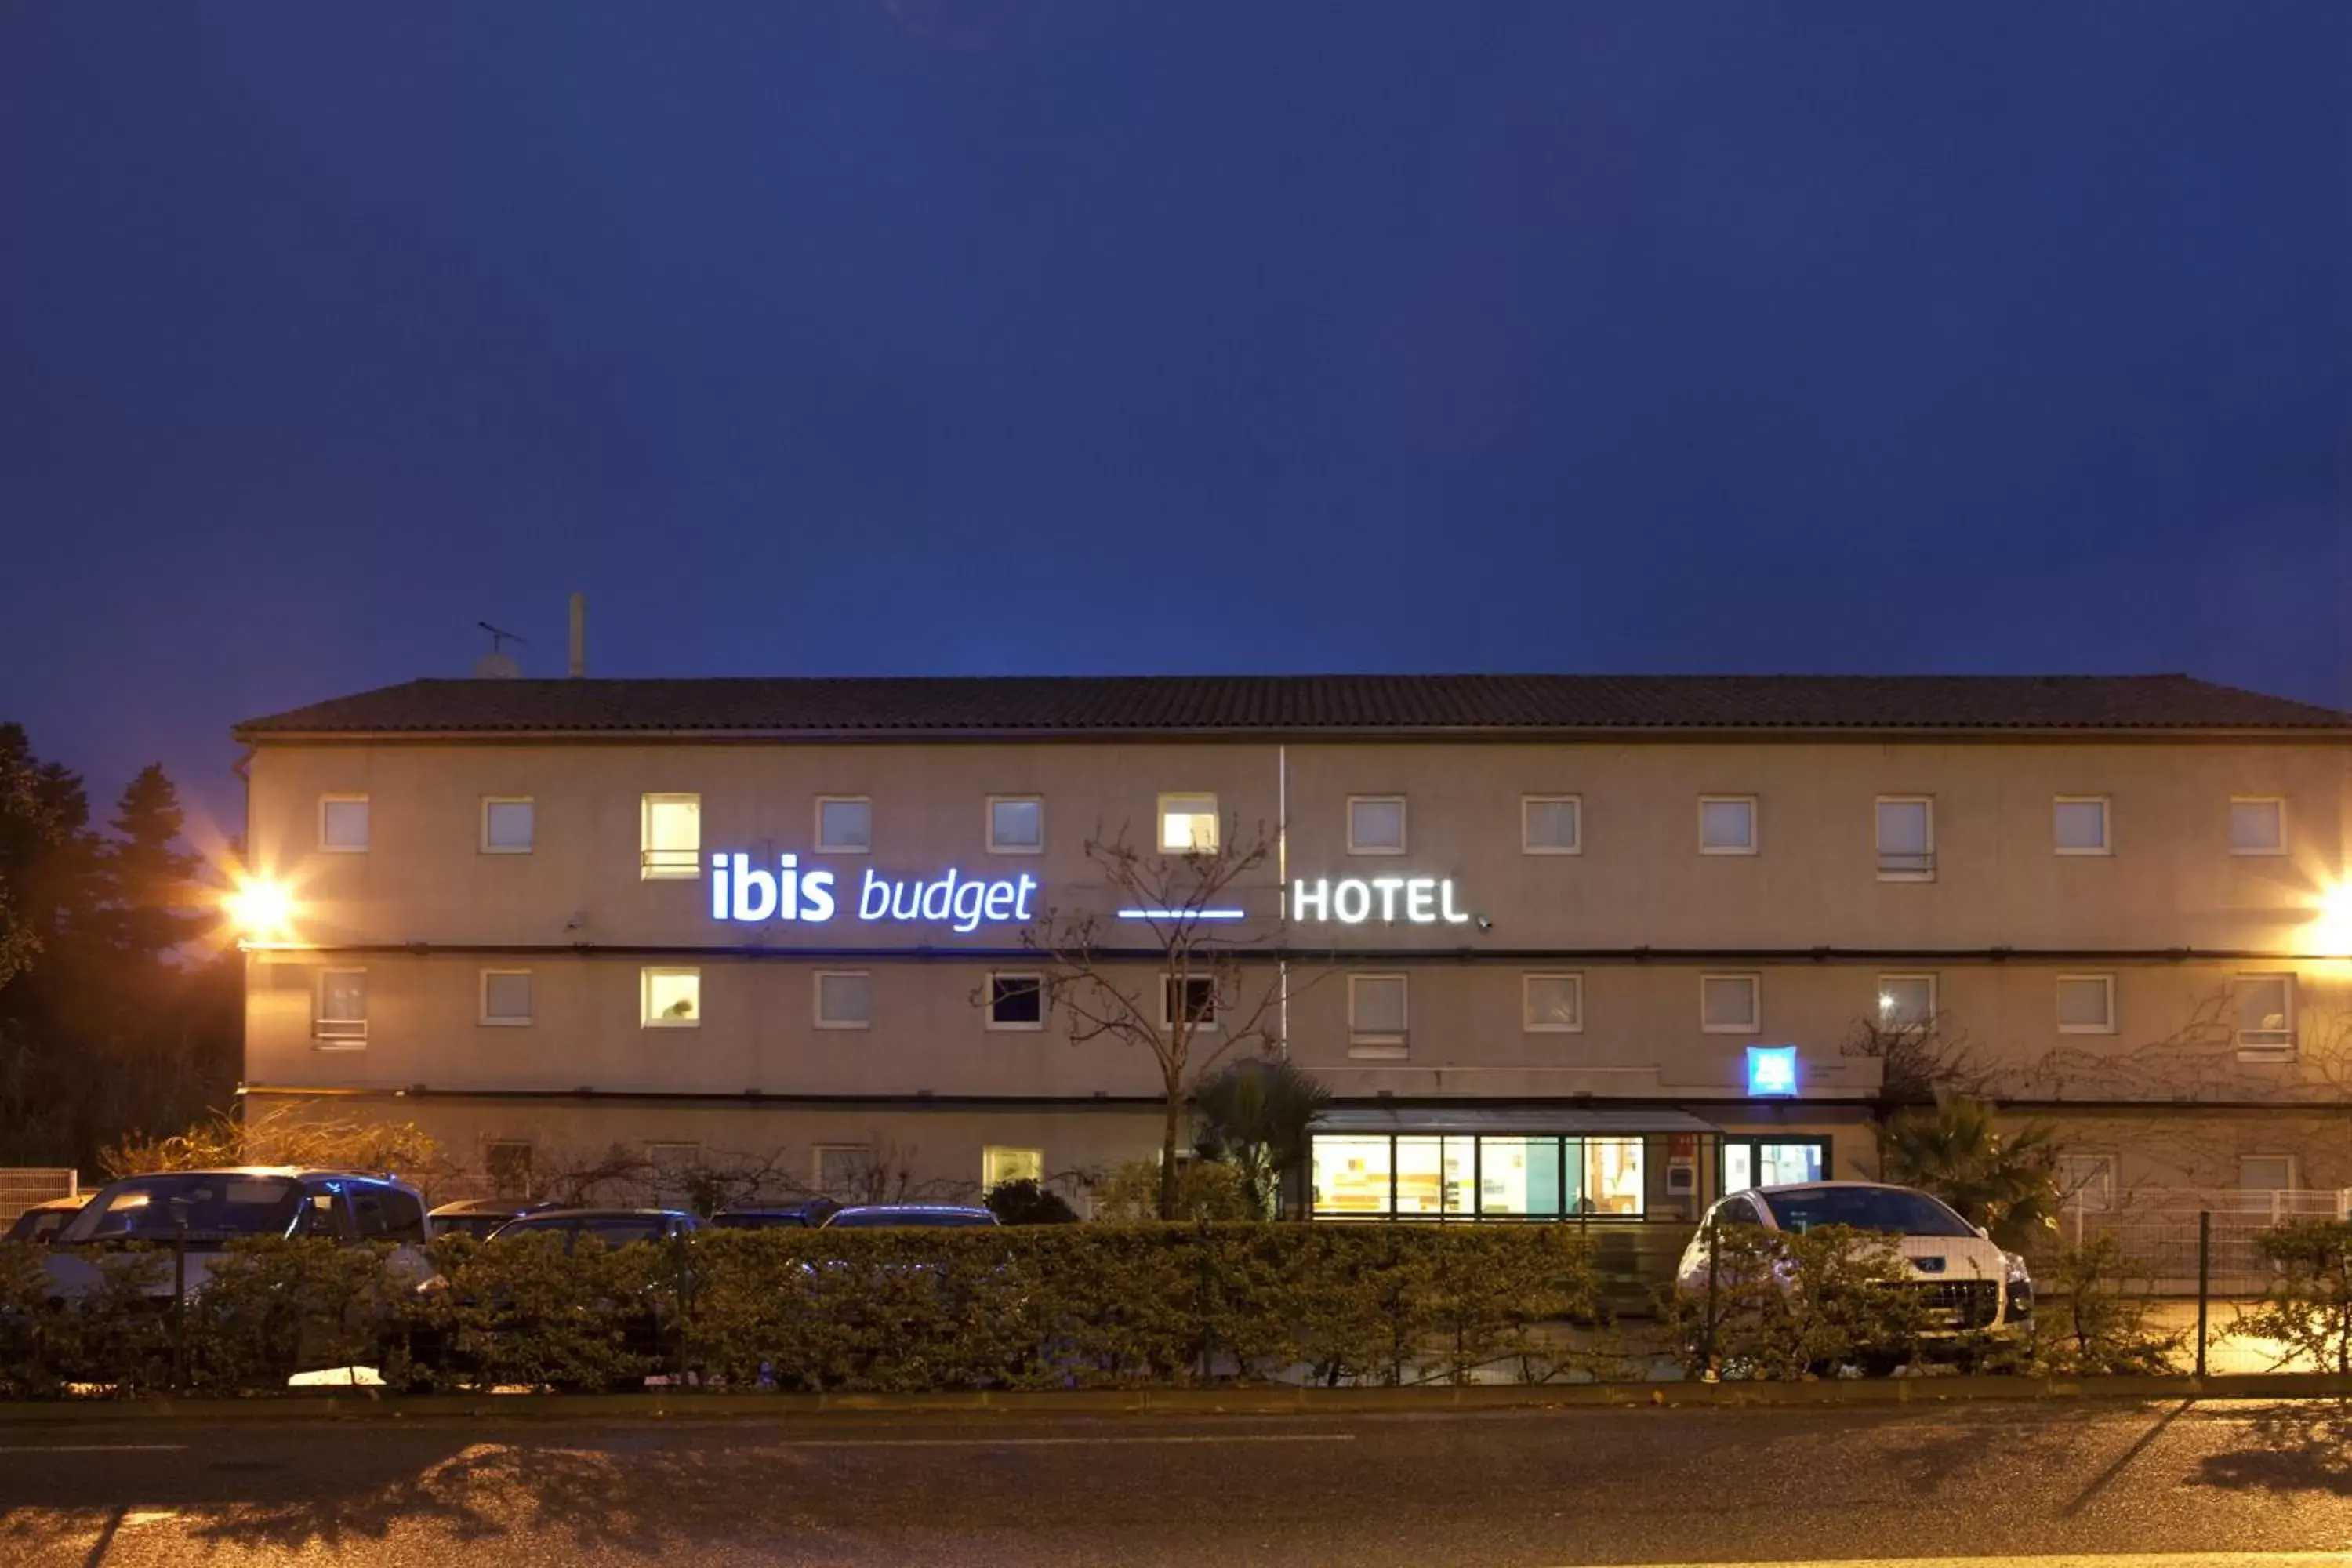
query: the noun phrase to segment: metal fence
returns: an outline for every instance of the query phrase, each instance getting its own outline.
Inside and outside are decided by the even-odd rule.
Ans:
[[[2352,1190],[2143,1189],[2104,1202],[2069,1204],[2062,1217],[2061,1237],[2065,1245],[2076,1246],[2103,1234],[2114,1237],[2128,1258],[2152,1276],[2154,1291],[2162,1295],[2194,1296],[2200,1291],[2200,1215],[2209,1215],[2207,1285],[2212,1298],[2244,1300],[2261,1295],[2272,1279],[2256,1242],[2261,1232],[2284,1220],[2309,1217],[2342,1219],[2352,1215]]]
[[[69,1168],[0,1168],[0,1229],[4,1229],[28,1207],[49,1199],[80,1195],[78,1172]]]

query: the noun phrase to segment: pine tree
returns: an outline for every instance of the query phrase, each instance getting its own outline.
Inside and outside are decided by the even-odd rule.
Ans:
[[[113,910],[113,941],[132,959],[158,963],[199,934],[209,920],[194,909],[200,896],[195,879],[202,857],[178,846],[185,816],[173,785],[158,763],[142,768],[123,793],[111,825],[115,838],[106,850],[107,898]]]

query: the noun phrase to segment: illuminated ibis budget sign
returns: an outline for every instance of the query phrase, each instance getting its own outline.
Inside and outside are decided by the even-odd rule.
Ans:
[[[1288,910],[1291,920],[1301,922],[1335,921],[1346,924],[1402,922],[1419,925],[1467,923],[1473,917],[1457,907],[1453,879],[1424,877],[1381,876],[1367,878],[1295,879]]]
[[[1011,879],[966,879],[954,868],[932,879],[890,878],[866,869],[856,900],[855,918],[862,922],[945,922],[959,933],[971,933],[982,924],[1031,921],[1038,880],[1026,873]],[[839,911],[834,870],[818,868],[801,869],[796,854],[781,854],[774,870],[754,863],[747,854],[713,854],[710,914],[715,921],[751,924],[778,921],[818,925],[832,921]]]

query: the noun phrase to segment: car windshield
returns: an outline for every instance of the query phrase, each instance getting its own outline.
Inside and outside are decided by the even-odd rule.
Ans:
[[[38,1241],[53,1237],[75,1216],[76,1210],[58,1208],[29,1209],[18,1216],[6,1234],[5,1239],[10,1241]]]
[[[828,1224],[833,1228],[902,1227],[950,1227],[985,1226],[993,1223],[992,1216],[949,1211],[876,1210],[862,1213],[848,1211],[836,1215]]]
[[[1898,1188],[1825,1185],[1792,1188],[1753,1194],[1767,1205],[1781,1229],[1801,1233],[1820,1226],[1844,1226],[1862,1230],[1898,1235],[1963,1237],[1974,1235],[1974,1230],[1944,1205],[1924,1194]]]
[[[121,1238],[170,1239],[176,1236],[183,1219],[189,1237],[200,1240],[287,1234],[304,1201],[301,1184],[287,1177],[237,1174],[170,1174],[134,1178],[103,1189],[58,1237],[65,1245]]]

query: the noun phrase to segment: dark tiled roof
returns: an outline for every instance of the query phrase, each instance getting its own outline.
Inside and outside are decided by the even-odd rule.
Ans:
[[[2173,675],[2108,677],[1366,675],[1311,676],[874,678],[745,678],[673,679],[420,679],[246,721],[239,738],[321,734],[565,732],[733,733],[786,736],[968,736],[1157,733],[1608,732],[1645,731],[2352,731],[2352,714]]]

